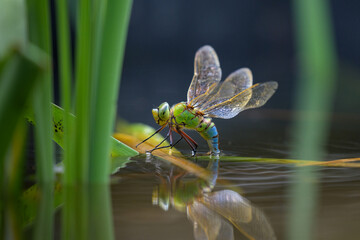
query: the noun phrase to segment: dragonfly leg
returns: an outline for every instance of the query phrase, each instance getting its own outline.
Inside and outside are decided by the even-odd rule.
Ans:
[[[166,137],[158,144],[151,150],[148,152],[151,152],[157,149],[160,149],[158,147],[169,138],[169,132]]]
[[[172,131],[170,131],[170,145],[171,147],[169,148],[172,148],[180,142],[183,138],[180,134],[181,138],[178,140],[173,144]]]
[[[188,139],[194,144],[195,148],[195,150],[198,146],[199,145],[195,142],[197,141],[195,141],[188,135],[183,131],[182,130],[178,130],[183,134],[184,137]]]
[[[181,138],[174,143],[171,147],[171,148],[178,144],[183,138],[181,135]]]
[[[170,146],[174,145],[173,144],[173,137],[171,129],[171,124],[169,128],[169,133],[168,134],[170,137]]]
[[[185,140],[191,148],[192,150],[192,156],[195,156],[197,147],[198,147],[198,144],[189,136],[183,131],[179,129],[174,130],[181,135],[181,137],[185,139]]]
[[[155,146],[152,150],[148,151],[149,152],[151,153],[152,152],[155,150],[165,148],[172,147],[172,134],[171,127],[170,127],[168,132],[166,136],[159,144]],[[162,143],[168,139],[170,136],[170,145],[166,146],[159,147]]]
[[[168,146],[163,146],[155,148],[151,149],[153,150],[147,151],[151,153],[152,152],[159,149],[162,149],[171,147],[171,145],[166,145]]]
[[[167,125],[164,125],[162,126],[153,133],[152,135],[145,139],[143,141],[136,145],[136,148],[141,144],[145,142],[155,135],[156,134],[163,130],[166,126]]]
[[[160,149],[167,148],[171,148],[178,144],[183,138],[184,137],[180,136],[182,137],[173,144],[173,141],[172,132],[171,128],[170,128],[168,133],[165,139],[164,139],[156,146],[151,150],[147,152],[151,152],[150,153],[155,150]],[[170,145],[159,147],[165,140],[169,138],[170,136]]]
[[[171,148],[175,146],[175,145],[180,142],[180,140],[184,139],[182,137],[176,142],[174,143],[176,144],[159,147],[157,147],[149,151],[150,152],[154,151],[154,150],[166,148]]]

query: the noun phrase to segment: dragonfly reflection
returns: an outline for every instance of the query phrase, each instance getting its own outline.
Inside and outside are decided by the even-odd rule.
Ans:
[[[208,168],[213,173],[211,178],[207,180],[196,178],[191,178],[184,172],[160,177],[161,183],[153,190],[153,204],[158,205],[166,211],[172,206],[177,210],[186,213],[189,219],[193,222],[194,232],[194,239],[199,240],[234,239],[234,234],[233,225],[248,239],[265,239],[267,240],[276,239],[274,232],[271,226],[262,211],[255,207],[245,198],[235,191],[227,189],[213,191],[217,180],[218,164],[218,160],[214,160],[209,163]]]

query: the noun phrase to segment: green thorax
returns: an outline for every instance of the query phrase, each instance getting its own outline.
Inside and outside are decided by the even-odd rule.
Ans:
[[[171,119],[172,124],[182,128],[182,127],[196,130],[200,123],[203,118],[203,114],[194,108],[189,106],[184,102],[182,102],[172,106],[172,107],[170,111]]]
[[[185,212],[186,211],[186,207],[188,204],[192,204],[193,201],[197,198],[202,196],[204,191],[203,189],[208,187],[208,182],[207,184],[206,180],[200,179],[195,179],[191,180],[187,180],[189,181],[180,180],[178,183],[177,181],[173,183],[172,188],[172,203],[173,205],[177,210]]]
[[[212,132],[208,132],[214,125],[211,118],[205,117],[203,113],[192,107],[187,105],[184,101],[173,106],[170,111],[171,123],[176,126],[182,128],[192,129],[198,131],[204,139],[208,140],[213,137]]]

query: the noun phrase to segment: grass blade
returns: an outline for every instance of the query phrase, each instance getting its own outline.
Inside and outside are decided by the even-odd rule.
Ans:
[[[109,163],[104,161],[104,157],[108,156],[110,148],[110,143],[108,136],[112,134],[116,109],[116,102],[119,85],[125,46],[127,28],[130,15],[132,0],[123,1],[109,0],[106,5],[105,13],[101,42],[97,44],[97,49],[100,53],[98,71],[98,73],[94,82],[96,91],[94,95],[96,98],[94,109],[92,116],[93,121],[92,125],[93,133],[91,137],[91,150],[90,175],[90,180],[95,183],[108,183],[109,180],[108,175]]]
[[[71,142],[70,149],[67,149],[70,158],[65,167],[64,177],[67,183],[64,187],[64,199],[63,220],[62,239],[77,239],[84,240],[89,238],[87,229],[89,212],[88,199],[88,173],[89,151],[90,123],[90,79],[92,48],[91,5],[91,0],[80,0],[77,4],[77,13],[78,13],[76,33],[75,66],[75,78],[76,82],[75,89],[75,113],[77,117],[73,126],[69,121],[68,127],[70,128],[67,133],[72,140]]]
[[[14,49],[6,58],[1,61],[0,78],[0,128],[1,132],[0,137],[0,159],[3,159],[10,142],[12,134],[15,128],[17,121],[22,115],[28,100],[34,89],[39,76],[45,69],[44,65],[30,54],[25,55]]]
[[[7,191],[9,191],[9,185],[5,184],[5,156],[7,152],[15,130],[16,126],[22,119],[26,105],[39,79],[39,75],[44,69],[44,67],[36,61],[36,59],[13,50],[7,57],[0,62],[0,133],[0,174],[1,178],[0,183],[0,192],[2,196]],[[0,200],[0,236],[4,236],[4,212],[7,208],[4,201]],[[17,191],[13,189],[12,191]]]
[[[40,84],[36,87],[33,99],[34,116],[37,126],[35,129],[36,170],[37,180],[41,191],[41,195],[39,203],[40,207],[38,213],[34,233],[34,239],[49,239],[53,237],[53,195],[54,173],[53,168],[55,163],[52,139],[52,124],[51,107],[53,87],[52,84],[52,73],[49,68],[40,77]],[[29,40],[36,45],[46,53],[48,66],[51,66],[51,52],[50,13],[49,1],[45,0],[29,0],[27,3],[29,26]]]
[[[52,107],[54,122],[60,121],[62,129],[69,129],[70,127],[69,123],[71,103],[71,66],[72,68],[70,53],[70,42],[69,19],[67,4],[68,6],[68,1],[56,1],[57,19],[58,54],[59,76],[60,82],[61,104],[64,112],[60,120],[58,113],[55,118],[54,106],[52,103]],[[58,136],[60,131],[54,130],[54,138],[62,141],[64,145],[60,145],[65,149],[70,149],[70,143],[71,139],[70,137],[70,133],[62,134],[60,139]],[[63,161],[65,165],[69,165],[70,157],[70,150],[64,152]],[[65,184],[70,182],[72,178],[64,178],[64,182]],[[66,177],[69,177],[74,174],[67,174]]]

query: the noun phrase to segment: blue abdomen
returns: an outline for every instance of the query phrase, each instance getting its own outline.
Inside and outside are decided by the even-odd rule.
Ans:
[[[204,139],[207,140],[209,146],[212,152],[216,154],[220,153],[219,146],[219,142],[218,133],[217,129],[215,125],[211,120],[210,118],[205,118],[199,126],[199,127],[197,130]]]

